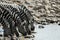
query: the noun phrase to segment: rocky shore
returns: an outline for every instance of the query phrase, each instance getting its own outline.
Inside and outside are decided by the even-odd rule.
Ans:
[[[37,23],[46,22],[60,22],[60,0],[5,0],[5,3],[6,2],[10,2],[18,4],[22,4],[26,6],[31,12],[32,16],[33,14],[34,19]],[[4,0],[2,0],[3,1],[4,3]]]

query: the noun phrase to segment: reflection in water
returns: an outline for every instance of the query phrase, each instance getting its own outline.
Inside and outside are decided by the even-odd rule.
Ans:
[[[23,40],[60,40],[60,26],[57,24],[55,24],[43,25],[45,28],[41,28],[37,27],[41,24],[39,24],[35,25],[36,29],[35,27],[35,32],[38,32],[36,33],[31,34],[35,36],[34,38],[23,38]]]
[[[32,32],[32,35],[28,35],[28,36],[24,38],[24,36],[19,37],[20,40],[60,40],[60,26],[57,24],[53,24],[45,25],[35,24],[35,30],[36,31]],[[41,28],[38,27],[41,26],[45,27],[43,28],[39,27]],[[29,38],[30,37],[32,38]]]

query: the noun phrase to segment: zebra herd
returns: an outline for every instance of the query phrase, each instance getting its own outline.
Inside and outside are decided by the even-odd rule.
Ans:
[[[31,30],[32,32],[35,28],[33,24],[34,24],[34,20],[32,16],[30,11],[23,5],[13,4],[4,3],[0,3],[0,23],[2,24],[4,31],[4,36],[11,36],[12,39],[12,37],[15,33],[17,37],[19,37],[19,33],[20,33],[24,36],[29,35],[31,34]]]

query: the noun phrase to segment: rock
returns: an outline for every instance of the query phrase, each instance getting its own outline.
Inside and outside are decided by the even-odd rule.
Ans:
[[[45,14],[43,15],[39,15],[42,17],[47,17],[47,15]]]
[[[37,33],[35,32],[30,32],[33,33]]]
[[[31,7],[34,7],[29,5],[28,7],[33,8]]]
[[[48,25],[48,23],[46,22],[41,22],[42,25]]]
[[[36,36],[32,35],[34,39],[34,37]]]
[[[19,4],[22,4],[25,5],[29,10],[33,10],[31,12],[32,15],[36,17],[33,17],[35,21],[40,24],[42,19],[45,19],[43,17],[45,17],[46,19],[49,18],[47,22],[49,22],[50,21],[51,23],[53,23],[52,21],[54,21],[57,18],[58,20],[60,21],[60,19],[58,19],[60,17],[60,1],[59,0],[56,1],[56,0],[6,0],[4,1],[4,0],[2,0],[3,2],[10,1],[13,3],[13,2],[16,3],[16,4],[19,3]],[[54,17],[55,19],[53,20]],[[50,21],[52,19],[52,21]],[[44,22],[43,24],[45,24]],[[16,2],[18,2],[16,3]],[[43,14],[41,15],[41,14]],[[47,14],[45,15],[45,14]],[[58,5],[58,6],[57,6]],[[37,12],[36,11],[37,11]],[[55,18],[56,17],[56,18]]]
[[[33,10],[39,10],[39,8],[38,7],[34,7]]]
[[[37,28],[44,28],[44,26],[40,26]]]
[[[51,23],[55,23],[52,19],[50,22]]]
[[[58,25],[60,25],[60,22],[58,22]]]
[[[29,5],[31,4],[26,1],[25,2],[25,3],[25,4]]]
[[[34,40],[33,38],[32,40]]]
[[[59,26],[60,24],[60,23],[58,24]]]
[[[51,13],[46,15],[49,17],[54,17],[55,15]]]

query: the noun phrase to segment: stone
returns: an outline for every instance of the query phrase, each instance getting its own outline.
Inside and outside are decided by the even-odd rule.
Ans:
[[[48,25],[50,23],[44,22],[40,23],[43,25]]]
[[[44,26],[40,26],[37,28],[44,28]]]
[[[25,4],[29,5],[31,4],[26,1],[25,2],[25,3]]]
[[[59,26],[60,24],[60,23],[58,24]]]
[[[55,23],[52,19],[50,22],[51,23]]]

